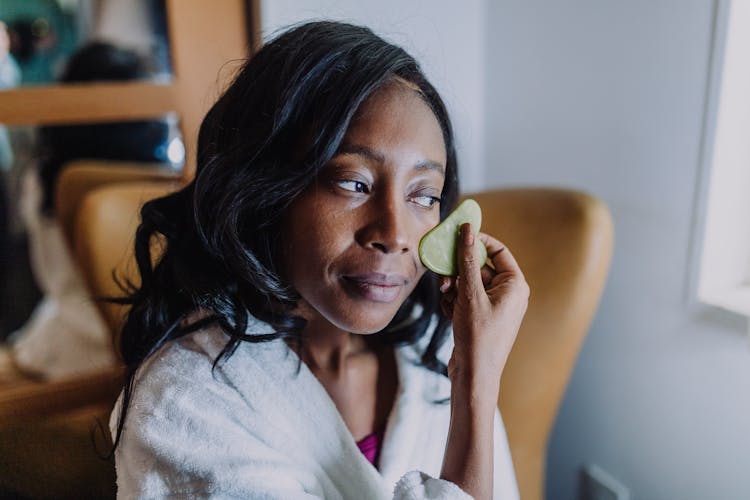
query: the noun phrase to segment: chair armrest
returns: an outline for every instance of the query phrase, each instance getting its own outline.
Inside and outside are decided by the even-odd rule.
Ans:
[[[85,406],[100,403],[114,403],[124,383],[124,369],[119,367],[115,369],[68,378],[63,380],[46,382],[34,381],[23,381],[5,385],[0,385],[0,425],[7,425],[14,422],[21,422],[27,418],[51,415],[68,411]]]

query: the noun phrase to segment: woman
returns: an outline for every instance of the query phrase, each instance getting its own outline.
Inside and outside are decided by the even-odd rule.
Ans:
[[[496,404],[501,371],[526,308],[528,288],[510,252],[492,237],[481,234],[495,269],[470,259],[477,241],[465,225],[459,255],[460,279],[439,279],[425,270],[416,252],[420,238],[450,212],[457,199],[457,168],[451,125],[442,101],[410,56],[362,27],[319,21],[295,27],[259,50],[205,117],[199,133],[197,178],[181,192],[145,204],[135,242],[142,285],[125,301],[132,305],[121,339],[122,354],[129,367],[128,383],[109,423],[115,439],[119,494],[124,497],[197,496],[260,498],[463,498],[518,497],[507,442]],[[167,241],[161,258],[153,268],[149,243],[158,232]],[[451,317],[456,344],[446,368],[445,353],[451,353]]]

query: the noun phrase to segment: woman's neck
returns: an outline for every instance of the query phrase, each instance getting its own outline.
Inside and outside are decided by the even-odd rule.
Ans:
[[[366,336],[347,332],[332,325],[322,318],[309,320],[302,333],[303,340],[300,352],[294,342],[290,345],[313,372],[324,372],[329,376],[336,378],[345,376],[351,363],[362,356],[372,352],[366,340]]]

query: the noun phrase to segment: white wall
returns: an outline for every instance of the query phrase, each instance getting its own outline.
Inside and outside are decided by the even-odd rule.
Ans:
[[[281,28],[304,20],[321,19],[333,19],[366,25],[385,38],[402,46],[419,61],[427,76],[441,94],[449,110],[455,128],[462,186],[466,190],[479,190],[484,174],[484,151],[483,116],[485,41],[483,17],[486,10],[486,0],[465,0],[461,2],[446,0],[418,0],[414,1],[384,0],[375,1],[355,0],[346,1],[328,0],[297,1],[293,0],[266,0],[261,3],[261,23],[264,41]]]
[[[717,79],[711,103],[713,111],[715,138],[712,148],[704,153],[705,165],[704,171],[706,188],[705,225],[705,237],[702,243],[701,266],[698,288],[699,296],[708,303],[726,307],[733,311],[750,314],[750,285],[750,231],[746,230],[747,217],[750,212],[750,197],[746,188],[750,185],[750,142],[747,137],[750,124],[750,70],[747,53],[750,42],[750,1],[736,1],[728,5],[726,20],[724,44],[721,50],[723,57],[720,71],[712,71]],[[745,230],[737,231],[738,226]]]
[[[630,488],[633,499],[750,499],[750,350],[743,322],[734,316],[692,306],[685,296],[693,269],[690,251],[701,158],[701,141],[714,8],[712,0],[569,0],[501,0],[488,3],[487,96],[487,156],[493,168],[488,172],[489,185],[547,184],[585,189],[604,199],[612,209],[617,234],[612,270],[600,309],[582,351],[552,437],[548,465],[548,499],[575,499],[578,468],[584,463],[597,463]]]

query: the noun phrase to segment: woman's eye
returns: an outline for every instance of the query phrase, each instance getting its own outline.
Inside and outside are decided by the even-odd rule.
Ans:
[[[428,208],[432,207],[437,204],[441,201],[439,197],[425,195],[417,196],[412,199],[419,205],[423,207]]]
[[[336,181],[337,185],[344,189],[348,191],[360,193],[369,193],[369,188],[366,183],[360,181],[352,180],[340,180]]]

